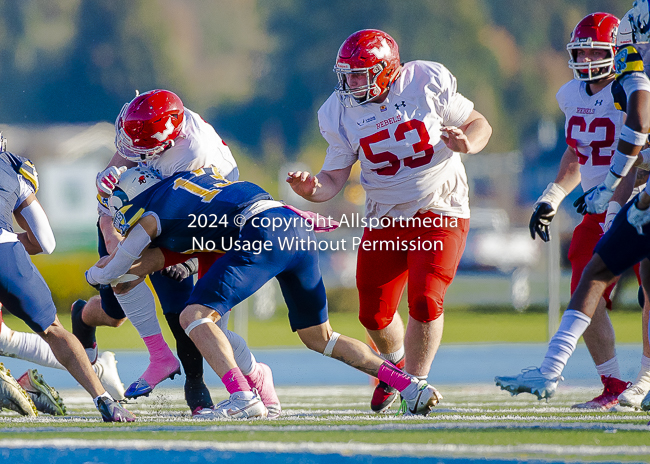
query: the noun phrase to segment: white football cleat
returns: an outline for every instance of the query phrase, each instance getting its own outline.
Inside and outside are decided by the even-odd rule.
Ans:
[[[418,384],[418,389],[417,394],[412,398],[406,400],[403,396],[398,414],[411,415],[428,415],[431,411],[439,402],[443,397],[434,387],[428,384],[425,380],[421,380]]]
[[[192,417],[198,419],[216,420],[225,419],[241,419],[264,418],[268,417],[268,411],[258,395],[255,391],[240,391],[232,394],[230,398],[219,403],[213,409],[205,408]]]
[[[36,407],[28,394],[12,375],[9,370],[4,367],[3,363],[0,363],[0,408],[4,407],[20,413],[21,415],[34,417],[38,415]]]
[[[622,393],[618,397],[618,401],[620,406],[633,408],[637,409],[641,409],[641,403],[644,398],[648,392],[640,386],[634,384],[629,387]]]
[[[119,376],[116,365],[117,363],[114,353],[109,351],[104,351],[98,358],[93,367],[101,383],[106,390],[115,400],[120,401],[125,399],[125,388]]]
[[[502,390],[509,391],[513,396],[523,392],[530,393],[537,396],[538,400],[551,398],[555,392],[559,381],[564,380],[562,376],[550,377],[545,376],[541,373],[539,368],[532,367],[532,368],[523,369],[521,374],[514,377],[495,377],[496,385],[501,387]]]

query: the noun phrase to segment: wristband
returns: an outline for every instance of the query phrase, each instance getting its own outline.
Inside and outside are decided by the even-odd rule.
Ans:
[[[626,125],[624,125],[621,131],[618,139],[637,146],[643,146],[646,142],[648,137],[647,133],[638,132],[632,129]]]
[[[610,162],[610,172],[617,177],[622,177],[626,176],[632,167],[638,156],[630,156],[624,154],[617,149],[614,153]]]

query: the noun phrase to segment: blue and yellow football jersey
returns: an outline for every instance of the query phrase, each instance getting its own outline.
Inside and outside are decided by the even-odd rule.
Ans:
[[[649,75],[650,67],[650,43],[642,43],[640,44],[632,44],[621,47],[616,54],[614,61],[616,81],[612,87],[612,92],[614,99],[615,107],[622,111],[626,111],[627,97],[620,81],[631,74],[636,73],[641,73]]]
[[[197,248],[195,244],[210,241],[220,246],[222,238],[237,237],[242,224],[238,215],[249,206],[261,200],[272,200],[271,195],[255,184],[243,181],[230,182],[223,178],[216,169],[209,167],[189,172],[179,173],[154,185],[127,203],[115,214],[113,224],[120,233],[126,235],[132,226],[145,214],[155,214],[158,218],[161,229],[160,235],[152,241],[152,247],[161,247],[176,252],[211,251]]]
[[[0,228],[13,233],[13,212],[20,197],[20,186],[19,177],[22,177],[31,187],[35,194],[38,190],[38,176],[35,168],[31,161],[26,158],[15,155],[9,152],[0,152]]]

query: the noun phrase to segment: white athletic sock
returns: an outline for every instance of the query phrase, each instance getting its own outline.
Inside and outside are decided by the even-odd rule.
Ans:
[[[66,370],[55,357],[49,345],[39,336],[35,334],[13,331],[2,322],[0,329],[0,355],[16,358],[36,363],[43,366],[56,368]]]
[[[621,376],[619,364],[616,355],[613,358],[606,362],[596,366],[597,371],[599,376],[612,377],[620,380]]]
[[[254,369],[256,365],[256,360],[243,338],[238,334],[227,329],[230,312],[227,312],[217,323],[217,324],[227,337],[232,347],[235,360],[243,375],[249,375]]]
[[[641,369],[634,383],[635,386],[639,386],[645,390],[650,389],[650,358],[646,357],[647,356],[642,355],[641,365]]]
[[[389,361],[395,365],[405,356],[405,350],[403,345],[400,349],[392,353],[380,353],[380,356],[384,359]]]
[[[412,377],[411,382],[405,389],[400,392],[402,398],[407,399],[412,399],[417,395],[418,391],[418,389],[419,379]]]
[[[154,297],[151,291],[144,281],[125,294],[115,294],[116,297],[126,315],[138,332],[141,338],[161,334],[161,329],[157,319],[155,302]]]
[[[553,377],[560,376],[569,358],[575,350],[578,341],[591,322],[591,318],[579,311],[567,309],[564,313],[557,331],[551,340],[545,357],[540,367],[540,372],[546,376]]]

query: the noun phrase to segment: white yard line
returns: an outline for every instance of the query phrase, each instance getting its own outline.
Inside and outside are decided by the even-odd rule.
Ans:
[[[581,446],[536,444],[524,445],[473,445],[399,444],[327,443],[280,443],[256,441],[250,442],[210,442],[139,440],[87,440],[65,439],[48,439],[35,442],[31,440],[0,440],[0,448],[13,449],[21,449],[50,448],[66,450],[93,449],[137,450],[193,451],[207,450],[239,452],[332,454],[351,455],[417,456],[428,455],[494,455],[529,454],[564,456],[631,456],[650,455],[650,446]]]

